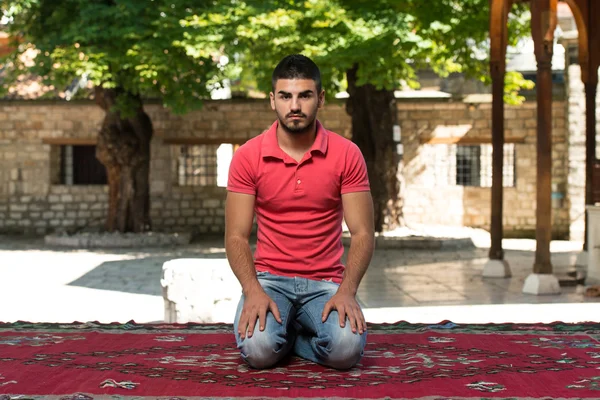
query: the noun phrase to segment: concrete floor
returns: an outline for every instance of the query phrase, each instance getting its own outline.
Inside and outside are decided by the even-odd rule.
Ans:
[[[358,292],[367,320],[371,322],[391,322],[400,321],[434,323],[446,320],[457,322],[575,322],[600,320],[600,298],[584,297],[582,287],[562,287],[562,294],[538,296],[522,294],[523,281],[532,271],[535,243],[531,240],[504,240],[504,246],[513,277],[509,278],[482,278],[482,270],[488,256],[485,245],[471,249],[447,251],[413,250],[377,250]],[[164,313],[160,281],[163,262],[175,258],[225,258],[222,240],[213,239],[183,247],[166,249],[144,249],[76,250],[46,246],[41,238],[31,238],[0,236],[0,321],[63,322],[83,321],[124,322],[131,320],[141,323],[163,321]],[[551,248],[554,271],[563,275],[575,262],[582,243],[566,242],[553,242]],[[234,315],[223,315],[223,322],[232,322]]]

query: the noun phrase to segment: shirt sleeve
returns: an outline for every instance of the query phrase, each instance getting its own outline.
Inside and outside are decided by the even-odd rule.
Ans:
[[[227,189],[228,191],[246,194],[256,195],[256,188],[255,169],[249,159],[247,149],[242,146],[233,154],[232,160],[229,167]]]
[[[364,158],[359,148],[355,143],[351,142],[347,149],[345,166],[342,178],[341,190],[341,194],[363,191],[370,191],[370,185],[366,165]]]

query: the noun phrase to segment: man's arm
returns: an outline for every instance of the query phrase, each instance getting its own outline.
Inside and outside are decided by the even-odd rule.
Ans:
[[[369,191],[362,191],[343,194],[342,199],[345,220],[351,235],[351,242],[343,279],[337,292],[326,305],[323,312],[323,322],[332,309],[337,309],[340,320],[340,326],[344,327],[347,314],[354,333],[357,329],[361,335],[366,329],[366,322],[361,309],[356,300],[357,289],[370,263],[374,249],[374,215],[372,198]]]
[[[244,306],[239,323],[239,334],[243,339],[248,330],[248,338],[252,336],[257,318],[259,321],[259,330],[264,330],[267,311],[270,309],[277,321],[281,323],[281,319],[276,304],[264,291],[258,281],[249,242],[249,238],[252,228],[254,212],[255,196],[247,194],[228,192],[225,210],[225,245],[227,257],[232,270],[241,284],[243,293],[245,297]]]
[[[348,254],[344,277],[339,289],[355,296],[359,285],[370,263],[374,250],[374,215],[372,198],[370,192],[364,191],[362,192],[349,193],[342,195],[345,221],[351,235],[351,242]]]
[[[254,213],[255,196],[253,195],[232,192],[228,192],[227,196],[225,212],[225,244],[227,257],[233,271],[240,283],[245,294],[260,287],[255,271],[252,253],[249,244],[249,237],[251,232]]]

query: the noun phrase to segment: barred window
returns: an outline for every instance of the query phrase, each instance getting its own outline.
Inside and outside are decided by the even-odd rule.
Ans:
[[[456,185],[467,186],[481,186],[480,174],[481,172],[481,146],[478,145],[474,146],[462,146],[457,146],[456,159]]]
[[[51,148],[51,169],[52,183],[60,185],[107,185],[107,176],[105,167],[96,157],[96,145],[53,145]]]
[[[464,186],[491,187],[492,181],[492,155],[493,149],[491,144],[484,144],[480,145],[457,145],[456,152],[456,185]],[[513,143],[504,144],[503,153],[503,187],[514,187],[516,184],[515,161],[516,163],[515,146]]]
[[[206,144],[184,145],[179,146],[179,153],[177,169],[177,177],[178,185],[183,186],[214,186],[225,187],[227,184],[227,179],[229,167],[233,154],[240,145],[227,143],[220,144]]]

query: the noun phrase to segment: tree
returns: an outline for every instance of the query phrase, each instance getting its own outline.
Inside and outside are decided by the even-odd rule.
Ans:
[[[1,10],[8,21],[6,29],[15,40],[14,51],[5,57],[2,86],[5,91],[25,74],[31,74],[41,78],[48,87],[62,89],[75,83],[88,82],[96,102],[106,113],[98,136],[96,157],[106,166],[109,188],[109,208],[106,224],[108,230],[142,232],[151,229],[149,187],[150,142],[153,134],[152,122],[143,107],[143,99],[158,98],[167,107],[178,113],[200,106],[203,99],[209,97],[208,84],[218,78],[220,71],[213,59],[216,50],[210,41],[203,45],[198,41],[193,49],[184,45],[187,29],[179,22],[192,13],[191,9],[183,6],[181,1],[152,0],[148,1],[124,0],[13,0],[2,4]],[[25,55],[31,53],[35,56],[33,62],[27,62]],[[57,96],[58,89],[46,95]],[[84,89],[78,93],[89,94],[84,84]]]
[[[301,53],[313,58],[321,68],[324,86],[331,94],[346,89],[349,95],[345,106],[352,119],[352,139],[360,148],[366,160],[375,208],[375,228],[379,232],[386,228],[392,229],[400,223],[399,190],[397,177],[398,159],[392,131],[397,119],[394,91],[400,83],[416,86],[416,71],[427,66],[443,76],[453,72],[461,72],[488,82],[489,0],[441,0],[433,2],[418,0],[393,1],[341,0],[291,2],[284,0],[267,2],[247,0],[232,2],[232,10],[211,28],[225,46],[224,51],[240,60],[236,67],[243,71],[244,76],[250,76],[263,92],[270,92],[270,73],[278,61],[286,54]],[[514,44],[517,38],[526,34],[525,8],[517,6],[512,16],[509,43]],[[209,20],[207,14],[188,19],[190,26],[199,26],[196,22]],[[513,84],[507,100],[517,100]],[[525,84],[513,74],[509,74],[512,83]],[[194,45],[192,36],[189,45]]]

